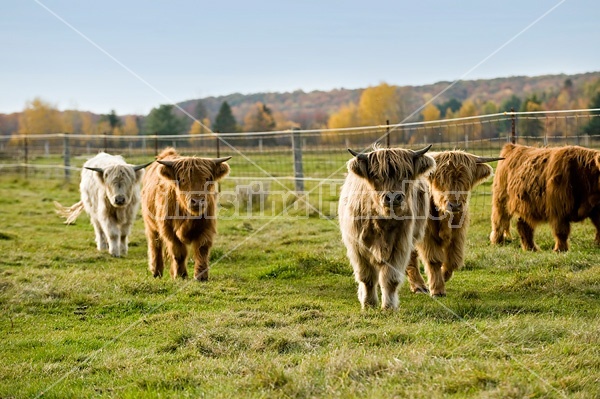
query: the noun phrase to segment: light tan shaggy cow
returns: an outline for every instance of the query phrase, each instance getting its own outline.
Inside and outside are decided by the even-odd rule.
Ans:
[[[157,158],[157,163],[148,168],[143,180],[142,199],[142,209],[148,246],[149,269],[155,277],[161,277],[164,270],[163,247],[171,259],[171,277],[187,277],[186,261],[189,245],[195,261],[194,278],[200,281],[208,281],[209,256],[216,230],[217,203],[215,183],[226,176],[230,170],[229,164],[224,163],[232,157],[214,159],[179,156],[173,148],[166,148]]]
[[[355,157],[348,162],[348,174],[341,190],[338,211],[340,227],[343,241],[347,249],[347,255],[354,270],[354,275],[358,285],[358,298],[363,309],[367,307],[376,307],[378,303],[377,286],[381,288],[382,308],[397,309],[398,305],[397,289],[403,280],[414,242],[421,239],[424,230],[429,201],[428,185],[423,175],[436,166],[433,158],[425,154],[431,146],[418,151],[402,149],[376,149],[366,155],[350,151]]]
[[[429,291],[432,296],[446,296],[445,284],[452,276],[453,272],[463,266],[466,235],[469,222],[469,202],[471,191],[474,187],[485,180],[492,174],[493,168],[485,162],[497,161],[502,158],[484,158],[459,150],[430,153],[436,163],[436,170],[428,175],[427,179],[430,185],[431,194],[430,199],[430,215],[427,222],[423,239],[416,244],[416,248],[425,268],[428,279]],[[413,251],[407,273],[412,292],[428,292],[418,267],[417,251]]]
[[[553,232],[555,240],[554,251],[567,251],[571,222],[579,222],[589,217],[596,229],[595,243],[600,245],[600,151],[576,146],[568,146],[552,148],[537,148],[519,145],[508,144],[503,147],[501,154],[506,159],[499,164],[493,186],[492,219],[492,230],[490,239],[493,244],[498,244],[510,237],[510,223],[513,216],[518,216],[516,227],[521,239],[521,245],[524,250],[535,251],[539,249],[534,241],[534,229],[539,223],[548,222]]]
[[[112,256],[119,257],[128,253],[128,237],[139,207],[140,199],[140,184],[143,174],[143,169],[151,163],[143,165],[128,165],[121,156],[101,152],[94,157],[85,162],[82,169],[80,186],[81,200],[70,207],[64,207],[55,201],[58,214],[66,218],[66,224],[73,224],[84,208],[89,217],[95,231],[95,240],[99,251],[107,249]]]

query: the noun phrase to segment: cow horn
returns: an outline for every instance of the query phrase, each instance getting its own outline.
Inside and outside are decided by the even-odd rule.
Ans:
[[[215,158],[211,159],[214,163],[218,165],[219,164],[227,161],[232,158],[232,156],[228,156],[228,157]]]
[[[132,167],[134,171],[137,171],[146,167],[153,163],[155,161],[151,161],[151,162],[141,165],[133,165]]]
[[[173,167],[175,162],[173,161],[157,160],[158,163],[169,167]]]
[[[432,146],[432,144],[429,145],[419,150],[414,151],[414,158],[420,157],[424,155]]]
[[[349,152],[354,156],[360,160],[364,161],[368,160],[368,156],[366,154],[357,152],[352,150],[353,149],[348,149]]]
[[[506,159],[502,157],[476,157],[476,163],[484,163],[502,160]]]
[[[91,167],[84,166],[84,168],[89,170],[97,172],[102,174],[105,171],[101,168]]]

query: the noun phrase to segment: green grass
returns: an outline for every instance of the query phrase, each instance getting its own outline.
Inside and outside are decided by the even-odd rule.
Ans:
[[[517,240],[502,247],[489,247],[489,200],[476,202],[469,235],[466,265],[447,285],[447,298],[437,299],[409,293],[407,283],[401,288],[399,312],[360,311],[354,281],[335,221],[314,216],[254,219],[231,217],[219,221],[219,234],[212,253],[211,279],[208,283],[152,278],[147,270],[146,244],[140,217],[134,227],[128,256],[119,260],[96,251],[89,219],[82,215],[75,226],[65,226],[53,212],[53,200],[69,205],[78,200],[77,181],[67,185],[59,180],[0,175],[0,377],[0,397],[85,397],[146,398],[217,397],[222,398],[307,397],[532,398],[595,398],[600,396],[600,250],[593,245],[594,230],[589,222],[573,225],[570,253],[553,254],[550,229],[542,226],[536,236],[542,253],[522,253]]]

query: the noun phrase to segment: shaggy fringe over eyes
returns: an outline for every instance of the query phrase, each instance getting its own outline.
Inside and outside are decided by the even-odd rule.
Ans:
[[[413,165],[413,155],[410,151],[398,149],[383,149],[378,145],[374,145],[374,151],[368,154],[370,174],[374,176],[378,176],[384,178],[393,178],[402,177],[402,175],[407,175],[408,170],[412,176],[414,174]]]

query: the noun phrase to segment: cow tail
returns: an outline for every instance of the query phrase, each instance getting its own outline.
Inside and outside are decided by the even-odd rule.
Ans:
[[[65,224],[69,225],[74,224],[75,221],[84,209],[83,201],[79,201],[70,207],[65,207],[54,200],[54,204],[56,208],[56,213],[62,217],[66,219]]]

